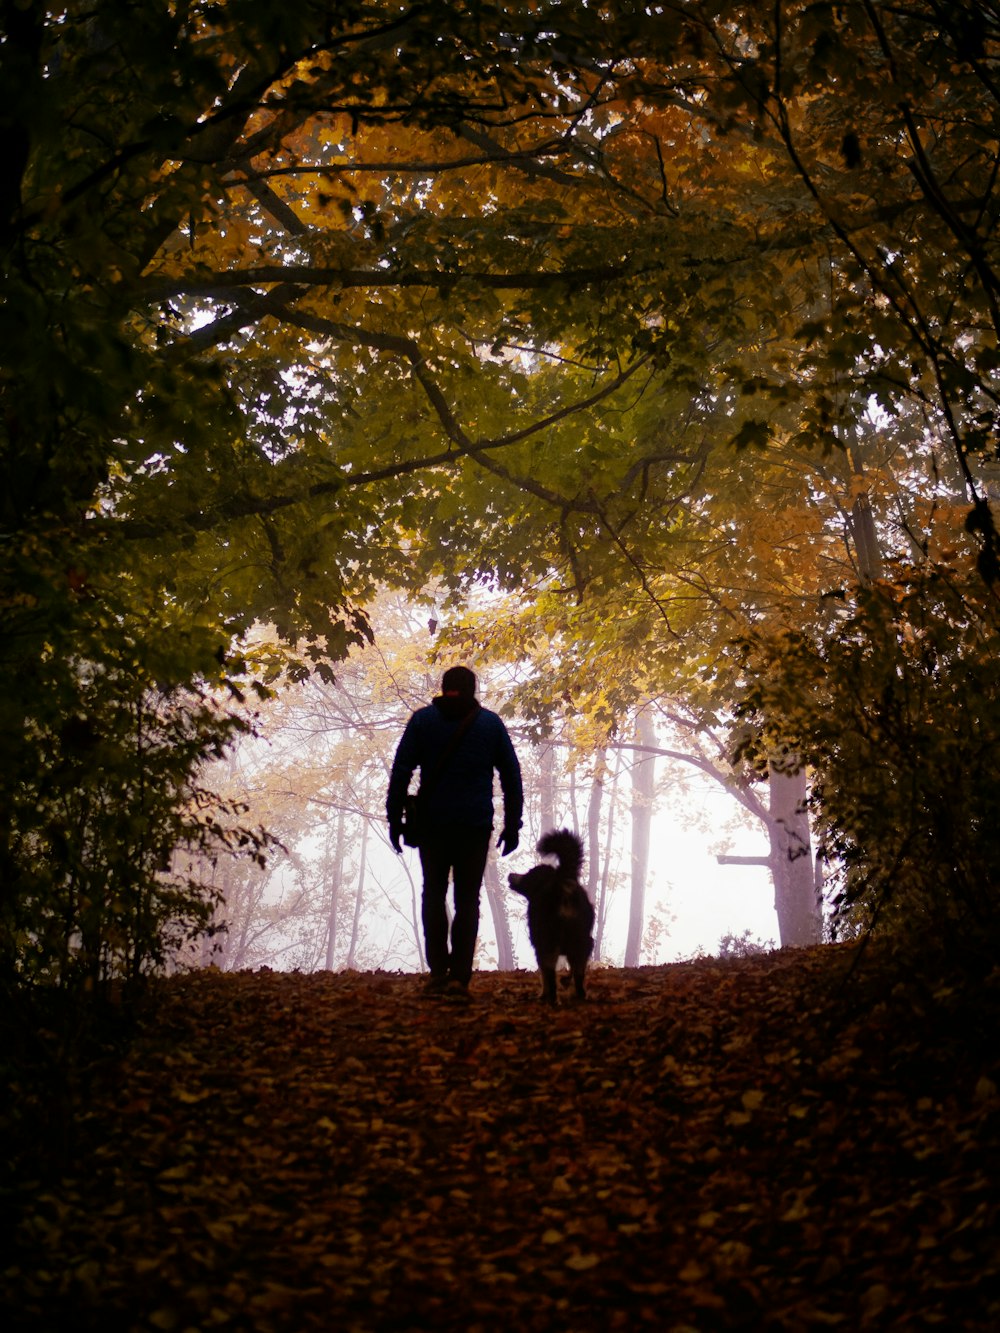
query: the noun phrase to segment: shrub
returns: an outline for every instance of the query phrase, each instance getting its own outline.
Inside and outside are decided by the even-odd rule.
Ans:
[[[946,567],[900,568],[894,577],[860,589],[839,623],[820,634],[797,632],[757,638],[742,644],[748,684],[740,712],[739,753],[761,764],[776,751],[798,756],[810,769],[812,815],[821,846],[837,882],[835,929],[860,925],[966,943],[995,935],[1000,913],[1000,652],[995,599],[986,585],[962,585]]]
[[[268,835],[239,826],[240,807],[222,803],[198,781],[204,761],[222,756],[232,738],[250,727],[242,713],[219,703],[219,693],[204,682],[169,683],[155,648],[145,649],[137,635],[120,646],[66,659],[52,652],[38,664],[35,703],[20,717],[21,742],[10,750],[0,781],[8,828],[2,855],[4,890],[0,905],[0,965],[6,986],[40,985],[78,993],[105,992],[113,981],[131,985],[161,966],[171,951],[210,927],[217,896],[199,877],[205,862],[227,848],[262,857]]]

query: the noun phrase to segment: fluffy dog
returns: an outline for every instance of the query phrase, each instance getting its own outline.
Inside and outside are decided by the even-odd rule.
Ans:
[[[528,929],[542,979],[542,1001],[552,1005],[557,1004],[556,983],[556,967],[560,956],[566,957],[572,974],[576,995],[579,1000],[585,999],[585,971],[593,946],[594,909],[578,878],[583,856],[581,840],[569,830],[552,830],[543,835],[537,846],[538,853],[556,856],[559,865],[540,864],[523,874],[511,873],[508,877],[510,888],[528,900]]]

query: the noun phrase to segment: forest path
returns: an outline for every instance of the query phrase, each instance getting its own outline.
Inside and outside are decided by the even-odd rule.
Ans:
[[[892,987],[867,964],[851,974],[852,951],[841,946],[624,971],[594,969],[588,1003],[544,1010],[533,974],[476,974],[472,1003],[424,996],[418,976],[371,974],[198,973],[168,980],[137,1044],[100,1070],[78,1128],[71,1171],[20,1187],[17,1241],[0,1279],[6,1326],[38,1330],[429,1330],[784,1329],[995,1329],[1000,1326],[998,1203],[1000,977],[982,984],[972,1005],[953,988]]]

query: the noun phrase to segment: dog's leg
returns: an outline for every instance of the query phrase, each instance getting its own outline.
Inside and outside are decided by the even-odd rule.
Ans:
[[[586,996],[585,991],[585,977],[586,963],[582,966],[573,966],[572,971],[573,980],[576,998],[581,1001],[585,1000]]]
[[[553,1006],[557,1005],[556,976],[556,970],[554,966],[547,966],[540,963],[540,969],[543,985],[541,997],[542,1001]]]

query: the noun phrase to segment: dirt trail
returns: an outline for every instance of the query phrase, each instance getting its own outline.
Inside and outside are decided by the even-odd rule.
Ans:
[[[982,984],[973,1005],[940,982],[936,999],[916,986],[893,990],[868,967],[844,982],[852,954],[842,947],[626,971],[594,970],[588,1003],[544,1010],[533,974],[476,974],[473,1003],[423,996],[419,977],[375,974],[197,974],[165,983],[158,1008],[127,1057],[104,1067],[81,1121],[73,1169],[54,1181],[21,1184],[17,1241],[0,1277],[7,1326],[38,1330],[408,1330],[805,1329],[1000,1328],[998,1200],[1000,1059],[995,1038],[1000,986]]]

